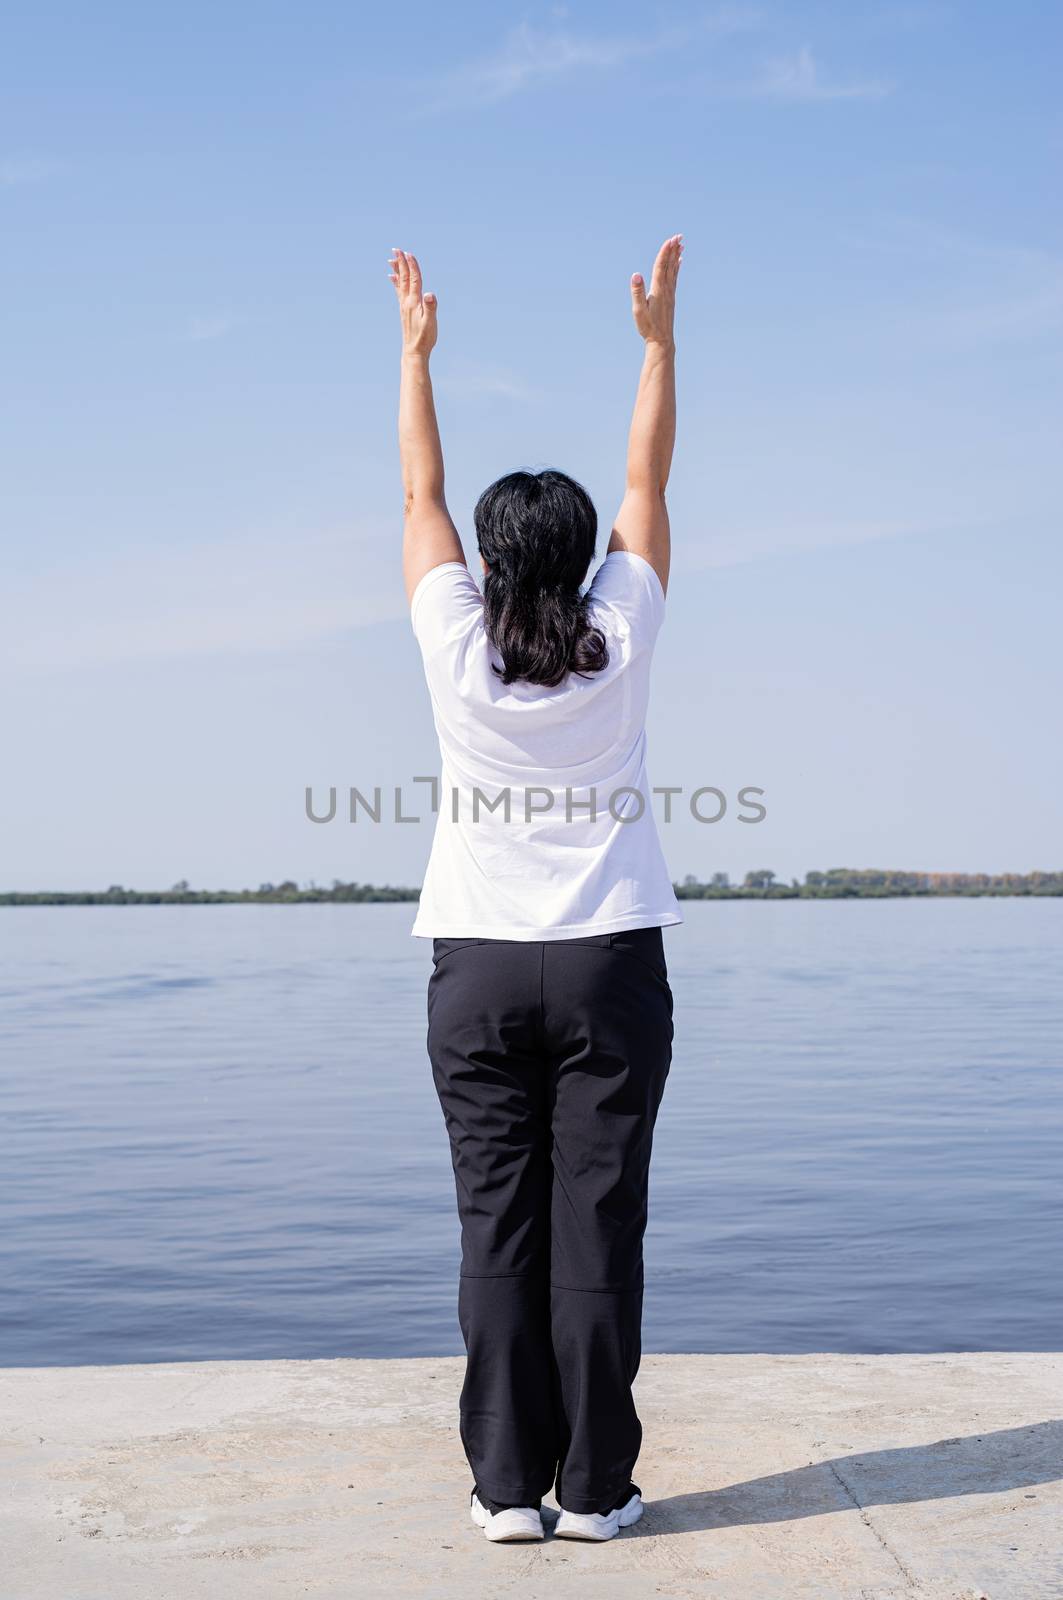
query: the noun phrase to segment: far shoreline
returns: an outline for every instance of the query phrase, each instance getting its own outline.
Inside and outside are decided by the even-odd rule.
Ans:
[[[689,876],[673,886],[679,901],[995,898],[1032,898],[1063,897],[1063,872],[1039,871],[1027,874],[998,874],[926,873],[894,870],[837,868],[806,873],[803,883],[795,879],[783,883],[767,868],[747,873],[742,884],[732,884],[725,873],[717,873],[706,883]],[[138,890],[114,884],[105,891],[11,891],[0,893],[0,907],[69,906],[365,904],[417,903],[421,891],[414,887],[335,882],[328,888],[311,883],[301,887],[293,880],[261,884],[257,890],[193,889],[183,880],[166,890]]]

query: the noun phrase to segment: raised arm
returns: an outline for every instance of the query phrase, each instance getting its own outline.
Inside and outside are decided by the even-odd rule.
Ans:
[[[667,590],[670,559],[670,529],[665,493],[671,465],[676,426],[674,318],[677,281],[683,246],[680,234],[662,244],[655,262],[648,296],[642,276],[636,273],[631,280],[632,306],[636,327],[645,342],[644,358],[629,436],[625,494],[613,528],[608,550],[630,550],[650,562]]]
[[[443,459],[428,361],[437,337],[437,301],[434,294],[423,294],[421,270],[415,256],[395,248],[389,266],[399,305],[403,341],[401,364],[398,430],[405,502],[403,566],[407,599],[411,599],[420,579],[434,567],[450,561],[465,562],[463,550],[445,501]]]

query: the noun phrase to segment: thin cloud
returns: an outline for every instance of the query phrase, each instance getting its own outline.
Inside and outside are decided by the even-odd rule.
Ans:
[[[746,97],[794,103],[813,103],[835,101],[880,100],[891,92],[891,85],[877,80],[862,80],[846,82],[831,81],[824,78],[810,48],[805,45],[793,56],[776,58],[766,63],[762,73],[745,91]]]
[[[517,376],[500,369],[468,369],[449,374],[441,375],[437,385],[446,393],[463,398],[489,397],[517,401],[528,401],[536,398],[535,392]]]
[[[933,330],[943,339],[961,346],[1041,339],[1059,333],[1063,327],[1063,268],[1055,267],[1054,280],[1041,289],[964,307],[951,306],[939,313]]]
[[[0,160],[0,188],[10,188],[31,186],[44,182],[63,171],[61,163],[46,159],[33,157],[12,157]]]
[[[757,13],[738,7],[725,7],[701,20],[697,25],[672,28],[651,36],[578,35],[561,28],[541,32],[525,22],[512,30],[498,52],[459,67],[442,82],[423,108],[425,112],[489,106],[557,80],[587,73],[598,73],[616,69],[638,59],[680,49],[701,35],[737,32],[757,25]]]
[[[677,549],[674,570],[692,572],[706,569],[737,566],[771,558],[808,554],[825,549],[852,547],[896,539],[931,536],[992,525],[996,519],[989,514],[979,517],[862,519],[858,517],[842,520],[725,528],[694,546]]]
[[[187,342],[195,343],[212,341],[225,337],[232,329],[235,320],[228,314],[210,314],[208,315],[192,315],[187,320],[184,337]]]
[[[977,237],[913,217],[882,218],[878,225],[848,236],[847,243],[863,251],[895,258],[910,267],[919,266],[921,279],[921,304],[907,294],[903,309],[891,327],[893,336],[901,332],[926,344],[957,349],[1053,337],[1063,330],[1063,259],[1044,249]]]
[[[339,632],[405,616],[401,584],[391,567],[373,559],[393,530],[370,525],[285,539],[249,537],[137,549],[96,556],[8,581],[0,607],[0,658],[15,669],[51,669],[107,663],[254,653],[307,647]]]

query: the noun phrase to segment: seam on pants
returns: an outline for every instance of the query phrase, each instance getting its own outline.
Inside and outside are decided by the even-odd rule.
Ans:
[[[559,1284],[551,1281],[550,1288],[572,1293],[591,1294],[623,1294],[640,1292],[644,1287],[643,1283],[615,1288],[592,1288]]]
[[[529,1270],[531,1271],[500,1273],[473,1273],[459,1272],[459,1279],[497,1279],[520,1278],[535,1278],[541,1276],[541,1270]]]
[[[546,945],[544,941],[540,945],[540,980],[539,1003],[539,1033],[540,1049],[545,1049],[546,1032],[545,1027],[545,957]]]

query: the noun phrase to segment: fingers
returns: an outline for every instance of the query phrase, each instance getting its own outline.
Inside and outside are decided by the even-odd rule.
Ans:
[[[414,300],[421,306],[426,315],[434,316],[437,308],[437,301],[433,294],[422,296],[422,276],[419,263],[415,255],[393,246],[392,254],[389,260],[389,277],[395,288],[400,300]]]
[[[665,281],[668,261],[673,241],[669,238],[661,246],[657,254],[652,271],[650,292],[654,297],[660,293]]]
[[[392,256],[389,262],[390,271],[389,275],[400,298],[404,298],[413,292],[413,278],[416,270],[416,293],[420,298],[420,271],[414,256],[393,246]]]
[[[674,288],[682,253],[682,236],[677,234],[664,241],[659,250],[654,265],[651,282],[651,295],[657,295],[666,288]]]
[[[632,309],[637,322],[646,309],[647,297],[645,283],[642,275],[637,273],[632,276],[631,283]]]

